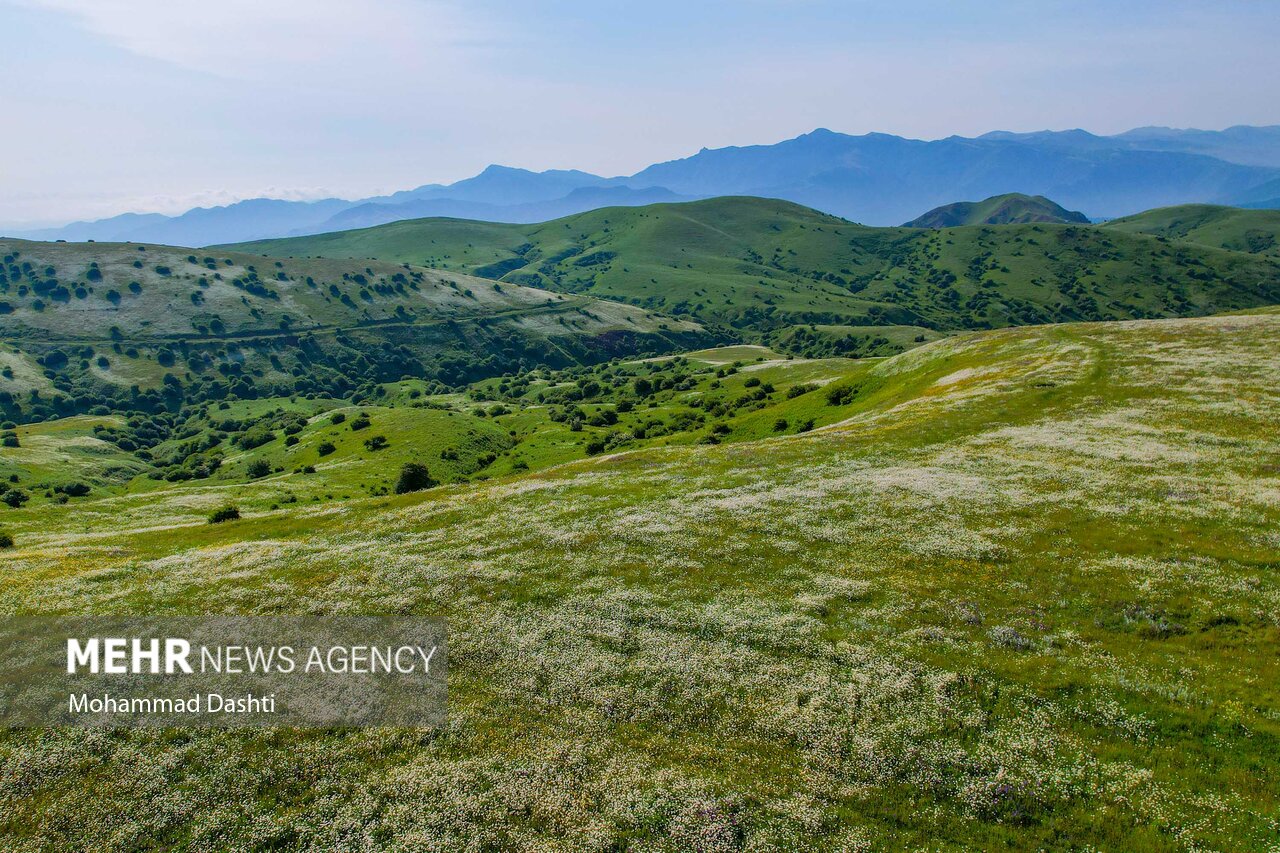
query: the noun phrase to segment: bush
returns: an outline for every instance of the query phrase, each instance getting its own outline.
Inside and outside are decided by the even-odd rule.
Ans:
[[[236,443],[244,450],[249,450],[260,446],[274,439],[274,433],[263,427],[254,427],[241,435]]]
[[[386,448],[390,444],[384,435],[375,435],[364,441],[365,448],[370,451],[375,451]]]
[[[773,428],[774,432],[780,432],[784,431],[788,428],[789,424],[788,420],[784,418],[780,418],[775,421]]]
[[[238,519],[241,517],[238,508],[233,505],[229,505],[215,511],[210,515],[208,520],[210,524],[215,524]]]
[[[826,393],[826,401],[828,405],[837,406],[843,405],[852,400],[857,393],[855,388],[848,386],[833,386],[828,389]]]
[[[284,442],[285,447],[291,447],[296,445],[300,442],[296,435],[289,435]]]
[[[330,422],[335,425],[343,423],[346,419],[345,413],[341,412],[337,412],[330,416]]]
[[[353,420],[350,425],[350,429],[353,431],[358,431],[370,426],[371,422],[367,415],[362,413]]]
[[[57,491],[71,497],[81,497],[89,494],[91,490],[90,486],[81,482],[73,482],[55,488]]]
[[[431,476],[428,467],[420,463],[407,463],[401,468],[395,488],[396,495],[425,490],[438,484]]]
[[[332,454],[337,450],[335,446],[332,442],[324,441],[317,448],[318,455],[322,457]]]
[[[5,434],[0,439],[0,443],[5,447],[15,448],[20,446],[19,439],[15,433],[10,432]]]
[[[5,549],[14,547],[14,539],[9,533],[0,533],[0,549]]]
[[[815,390],[817,386],[809,383],[805,383],[792,386],[788,390],[786,394],[787,399],[792,399]]]
[[[248,476],[252,479],[260,478],[271,473],[271,466],[265,459],[258,459],[251,462],[247,469]]]
[[[29,496],[24,491],[15,488],[9,490],[0,496],[0,501],[15,509],[20,507],[29,501]]]

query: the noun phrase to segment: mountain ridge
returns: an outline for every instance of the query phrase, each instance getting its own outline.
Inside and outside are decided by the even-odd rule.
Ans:
[[[495,165],[453,184],[427,184],[387,195],[353,200],[331,199],[309,202],[252,199],[222,208],[197,209],[177,217],[129,214],[100,221],[14,234],[31,239],[108,239],[205,245],[317,233],[429,215],[461,215],[499,222],[531,223],[609,205],[650,203],[656,193],[668,193],[671,201],[737,194],[784,199],[869,225],[892,225],[959,198],[982,198],[1012,192],[1045,196],[1094,218],[1113,218],[1157,207],[1188,203],[1269,205],[1280,201],[1280,127],[1235,127],[1220,131],[1139,128],[1109,137],[1082,130],[1021,132],[994,131],[975,137],[952,136],[936,140],[912,139],[876,132],[853,136],[822,128],[776,143],[701,149],[690,156],[655,163],[629,176],[604,177],[577,170],[534,171]]]

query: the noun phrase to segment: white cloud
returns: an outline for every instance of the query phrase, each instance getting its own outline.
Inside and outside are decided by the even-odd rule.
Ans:
[[[275,79],[297,73],[328,78],[385,73],[401,74],[438,68],[458,52],[492,43],[497,35],[492,26],[481,26],[453,3],[423,0],[215,0],[18,0],[22,5],[68,14],[88,31],[131,53],[222,77]]]

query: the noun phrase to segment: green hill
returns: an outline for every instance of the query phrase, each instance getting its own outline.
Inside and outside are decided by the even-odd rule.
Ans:
[[[1252,209],[1200,204],[1192,204],[1156,209],[1107,222],[1103,227],[1118,231],[1147,234],[1165,238],[1235,251],[1280,257],[1280,210]]]
[[[154,483],[151,491],[0,509],[16,547],[0,549],[3,613],[428,613],[449,623],[449,720],[442,728],[0,730],[5,799],[0,841],[6,849],[223,849],[231,837],[249,848],[779,850],[949,849],[1266,850],[1274,843],[1280,760],[1278,631],[1280,433],[1274,428],[1280,312],[1194,319],[1029,327],[956,335],[884,360],[779,363],[759,348],[610,366],[578,377],[620,396],[622,373],[660,381],[656,410],[722,394],[704,414],[728,425],[722,442],[618,449],[511,477],[316,507],[308,497],[327,488],[340,498],[361,444],[327,412],[302,411],[300,455],[321,438],[339,438],[334,464],[245,482]],[[466,438],[494,453],[516,432],[525,446],[543,429],[532,424],[588,386],[541,372],[481,383],[511,412],[485,418],[489,427],[397,423],[394,405],[373,407],[367,432],[386,429],[392,447],[426,430],[423,458]],[[211,418],[265,415],[243,401],[206,407]],[[548,423],[549,443],[609,428]],[[233,499],[245,518],[213,525],[204,516]],[[791,370],[811,391],[782,394]],[[728,371],[726,356],[765,358]],[[279,434],[261,452],[283,462]],[[351,480],[371,484],[367,460]]]
[[[507,225],[444,219],[411,220],[362,230],[245,244],[238,249],[284,257],[378,258],[444,268],[563,293],[586,293],[727,326],[767,343],[796,326],[920,326],[939,331],[1036,323],[1194,315],[1280,302],[1280,261],[1086,225],[1036,224],[925,229],[862,227],[788,202],[751,198],[721,198],[697,202],[599,210],[536,225]]]
[[[907,223],[902,227],[927,228],[946,228],[969,225],[1024,224],[1029,223],[1088,224],[1090,220],[1083,213],[1068,210],[1042,196],[1030,196],[1019,193],[1010,193],[991,197],[979,202],[958,202],[938,207]]]
[[[586,296],[567,295],[400,264],[379,261],[275,260],[232,252],[131,244],[68,244],[2,240],[0,254],[0,413],[12,418],[88,412],[96,406],[123,410],[171,408],[182,401],[302,393],[346,394],[365,383],[391,381],[407,375],[452,385],[526,366],[588,363],[628,354],[669,351],[714,341],[695,321],[658,316],[643,309]]]

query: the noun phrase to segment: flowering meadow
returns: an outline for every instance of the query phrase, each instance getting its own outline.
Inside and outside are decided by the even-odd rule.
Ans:
[[[428,491],[256,509],[225,525],[203,523],[213,499],[196,490],[158,489],[94,514],[55,506],[15,527],[17,547],[0,551],[0,607],[6,613],[420,614],[447,620],[450,646],[449,722],[438,729],[204,730],[11,729],[0,731],[0,845],[6,850],[589,850],[610,851],[971,850],[1280,851],[1280,311],[1189,319],[1029,327],[949,337],[859,368],[862,392],[833,421],[801,433],[743,441],[646,447]]]

